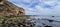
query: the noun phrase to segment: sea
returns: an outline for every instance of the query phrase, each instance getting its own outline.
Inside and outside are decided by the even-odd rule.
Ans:
[[[29,17],[31,18],[27,20],[31,20],[31,22],[35,24],[33,27],[60,27],[60,16],[55,16],[43,15],[33,15]]]

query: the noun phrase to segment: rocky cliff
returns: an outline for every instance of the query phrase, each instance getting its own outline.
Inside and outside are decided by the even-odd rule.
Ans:
[[[13,18],[13,19],[11,19],[14,22],[13,20],[15,19],[17,21],[19,19],[19,20],[21,20],[20,22],[22,21],[20,18],[22,18],[22,19],[26,19],[26,16],[24,16],[25,15],[25,10],[24,9],[13,4],[14,4],[6,0],[0,0],[0,27],[2,27],[2,24],[4,26],[4,23],[6,23],[5,21],[5,18],[6,20],[10,20],[9,18]],[[18,19],[16,19],[17,17]],[[8,24],[8,26],[10,25]],[[11,22],[11,23],[13,23]],[[7,26],[6,24],[5,24]],[[8,23],[8,22],[7,22]],[[17,23],[17,22],[16,22]],[[17,25],[17,24],[16,25]]]
[[[25,10],[23,8],[19,7],[18,7],[12,3],[7,1],[4,1],[2,0],[2,2],[0,2],[0,16],[8,16],[12,15],[17,16],[24,15],[25,14]]]

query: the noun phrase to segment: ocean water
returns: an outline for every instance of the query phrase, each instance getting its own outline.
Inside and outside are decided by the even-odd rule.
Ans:
[[[34,22],[34,26],[32,27],[60,27],[60,16],[54,16],[56,17],[50,16],[30,16],[30,19],[29,19],[33,24]]]
[[[30,17],[32,18],[39,19],[37,18],[42,19],[50,19],[60,21],[60,16],[51,16],[45,15],[47,16],[43,15],[36,15],[34,16],[34,15]]]

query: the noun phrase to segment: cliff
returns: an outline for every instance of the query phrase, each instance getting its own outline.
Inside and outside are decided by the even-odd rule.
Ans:
[[[11,20],[14,20],[15,19],[16,21],[19,19],[21,20],[20,18],[25,19],[26,18],[26,16],[24,16],[25,15],[25,10],[22,8],[15,5],[14,4],[6,0],[0,0],[0,27],[2,26],[2,23],[4,22],[4,23],[6,23],[5,21],[5,19],[10,20],[9,18],[13,18],[13,19],[11,19]],[[18,18],[18,19],[15,18]],[[9,23],[7,22],[7,23]],[[3,21],[4,20],[4,21]],[[2,21],[3,21],[3,22]],[[14,21],[13,21],[14,22]],[[21,21],[20,21],[21,22]],[[12,22],[11,23],[12,23]],[[4,24],[3,25],[4,25]]]
[[[0,16],[16,16],[25,15],[25,10],[22,8],[17,6],[10,2],[6,1],[5,2],[3,1],[4,2],[0,4]]]

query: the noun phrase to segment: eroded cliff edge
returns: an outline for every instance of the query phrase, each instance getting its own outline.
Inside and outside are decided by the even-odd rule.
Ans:
[[[0,16],[8,16],[12,15],[16,16],[25,15],[25,10],[22,8],[17,6],[10,2],[6,1],[4,2],[2,3],[4,4],[0,4]]]

